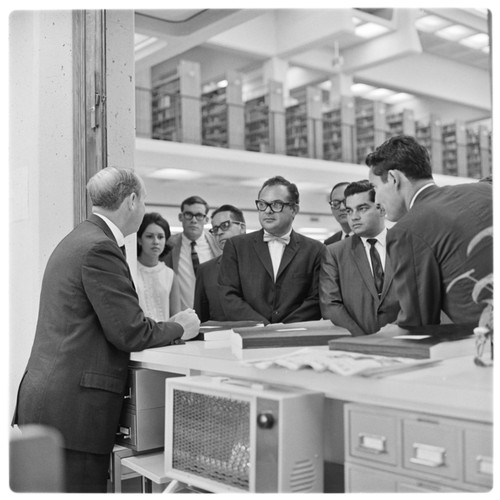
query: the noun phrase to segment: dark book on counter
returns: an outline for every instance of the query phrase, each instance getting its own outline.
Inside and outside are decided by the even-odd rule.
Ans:
[[[221,321],[223,322],[210,320],[203,323],[200,326],[199,335],[191,340],[202,340],[206,341],[217,340],[228,340],[233,328],[248,327],[263,326],[263,323],[256,321]]]
[[[475,325],[469,324],[445,324],[403,328],[393,325],[388,325],[378,332],[371,335],[337,339],[329,341],[329,349],[361,353],[365,354],[395,357],[404,357],[418,359],[442,359],[462,356],[473,355],[475,351],[475,338],[473,332]]]
[[[347,329],[338,326],[334,326],[329,320],[319,320],[306,322],[270,324],[260,327],[233,328],[233,332],[231,335],[231,346],[237,349],[254,348],[291,347],[314,346],[328,346],[329,341],[337,338],[352,335]]]

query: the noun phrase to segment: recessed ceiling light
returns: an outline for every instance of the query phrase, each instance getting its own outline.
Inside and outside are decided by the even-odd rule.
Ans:
[[[181,169],[171,168],[165,168],[154,171],[146,176],[150,178],[169,180],[190,180],[199,178],[204,177],[204,174],[194,171]]]
[[[474,34],[474,31],[462,25],[452,25],[437,31],[434,34],[442,38],[449,40],[456,41]]]
[[[363,38],[373,38],[388,32],[389,30],[388,28],[379,24],[368,22],[355,28],[355,35],[359,36]]]
[[[395,94],[395,92],[385,88],[376,88],[368,93],[366,97],[376,99],[380,99]]]
[[[356,95],[360,95],[366,93],[375,89],[375,87],[368,85],[360,83],[356,83],[351,86],[351,92]]]
[[[489,36],[484,33],[478,33],[472,36],[459,40],[459,43],[472,48],[477,49],[481,49],[489,44]]]
[[[394,103],[412,99],[414,96],[410,94],[402,92],[400,92],[389,96],[383,100],[385,101],[383,102],[390,103]]]
[[[415,25],[418,30],[426,32],[434,32],[437,30],[441,29],[450,24],[450,22],[438,16],[434,15],[427,15],[416,20]]]

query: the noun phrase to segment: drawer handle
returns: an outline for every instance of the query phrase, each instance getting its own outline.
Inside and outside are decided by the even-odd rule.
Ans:
[[[480,455],[479,454],[476,458],[476,469],[478,474],[482,474],[490,476],[494,475],[493,474],[493,472],[492,457],[487,457]]]
[[[120,426],[117,435],[121,437],[121,439],[131,439],[131,429],[130,427]]]
[[[445,459],[446,451],[444,448],[435,446],[418,443],[413,443],[413,457],[410,458],[410,462],[414,464],[430,467],[439,467],[445,465]]]
[[[377,454],[386,453],[386,437],[377,435],[363,433],[359,433],[358,438],[359,450]]]

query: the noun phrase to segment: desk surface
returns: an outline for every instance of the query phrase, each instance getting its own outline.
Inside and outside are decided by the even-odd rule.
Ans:
[[[259,359],[294,352],[298,348],[246,349],[236,355],[224,341],[193,341],[185,344],[145,350],[131,355],[132,365],[150,369],[178,373],[186,375],[213,374],[318,390],[325,393],[326,397],[339,400],[371,404],[483,422],[493,422],[493,368],[482,368],[474,365],[472,356],[443,360],[437,364],[409,372],[389,375],[379,379],[356,376],[345,377],[329,372],[315,372],[311,368],[294,371],[279,367],[260,369],[242,365],[241,360]],[[329,347],[317,347],[324,350]]]

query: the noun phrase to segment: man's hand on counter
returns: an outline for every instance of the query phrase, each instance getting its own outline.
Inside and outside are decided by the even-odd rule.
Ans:
[[[170,318],[170,320],[179,324],[184,328],[184,332],[181,338],[183,340],[189,340],[197,336],[199,332],[200,325],[200,321],[195,311],[191,308],[181,311]]]

